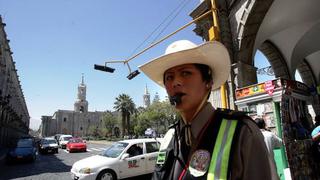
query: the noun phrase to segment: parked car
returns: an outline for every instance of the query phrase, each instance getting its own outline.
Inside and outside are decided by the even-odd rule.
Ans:
[[[78,161],[74,163],[71,169],[71,173],[72,179],[85,179],[83,180],[91,179],[95,179],[99,180],[104,179],[120,179],[142,175],[152,173],[154,170],[155,165],[160,145],[159,141],[152,139],[129,139],[125,140],[116,142],[110,147],[104,151],[99,155],[92,156]]]
[[[71,139],[70,139],[68,143],[67,142],[66,147],[67,151],[71,152],[78,151],[82,151],[86,152],[87,148],[86,142],[80,138],[73,138]]]
[[[9,163],[19,161],[30,161],[32,162],[36,160],[36,156],[37,150],[36,144],[34,139],[30,137],[23,137],[25,138],[21,138],[15,141],[14,142],[9,149],[6,156],[6,162]]]
[[[57,141],[53,138],[44,138],[40,140],[39,147],[39,152],[42,153],[50,153],[50,152],[54,153],[58,153],[58,145]]]
[[[66,148],[66,145],[71,138],[73,138],[72,135],[61,135],[59,138],[59,145],[62,149]]]

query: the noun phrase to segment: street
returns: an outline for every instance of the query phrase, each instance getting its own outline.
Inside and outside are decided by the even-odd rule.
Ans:
[[[23,163],[16,163],[8,165],[6,164],[1,165],[0,178],[0,180],[8,180],[10,179],[17,180],[71,180],[70,170],[74,162],[87,157],[99,154],[100,153],[107,148],[111,144],[102,144],[87,142],[88,149],[87,147],[87,152],[80,152],[70,153],[64,149],[59,149],[59,154],[40,154],[38,153],[36,161],[32,163],[27,162]]]
[[[98,154],[102,151],[108,147],[104,144],[94,144],[89,142],[87,143],[88,147],[87,152],[70,153],[64,149],[59,149],[59,154],[40,154],[38,153],[36,161],[33,163],[26,162],[24,163],[15,163],[11,165],[3,165],[1,172],[0,180],[14,179],[28,179],[33,180],[38,179],[36,180],[51,179],[59,179],[64,180],[71,179],[70,170],[74,162],[87,157]]]

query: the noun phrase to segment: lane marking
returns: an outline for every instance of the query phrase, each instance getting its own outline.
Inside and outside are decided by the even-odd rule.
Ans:
[[[95,148],[89,148],[96,151],[101,151],[99,149]]]

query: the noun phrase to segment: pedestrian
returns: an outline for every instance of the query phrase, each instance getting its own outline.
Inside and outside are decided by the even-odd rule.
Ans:
[[[320,115],[316,115],[315,120],[315,127],[312,131],[311,136],[312,136],[312,140],[316,142],[320,142]]]
[[[315,120],[315,126],[316,126],[311,133],[313,143],[312,141],[312,151],[314,158],[318,161],[320,161],[320,115],[316,115]]]
[[[187,40],[181,40],[173,43],[168,46],[164,55],[145,64],[139,67],[147,76],[158,84],[166,89],[171,104],[175,106],[182,118],[169,129],[162,142],[157,160],[153,179],[174,179],[172,180],[189,179],[257,179],[261,180],[277,178],[271,174],[272,172],[268,154],[262,134],[252,119],[242,113],[225,109],[214,109],[212,105],[207,101],[212,90],[219,88],[228,78],[230,71],[230,60],[228,52],[224,45],[216,41],[208,42],[198,46]]]
[[[274,154],[273,150],[282,146],[282,142],[281,138],[280,138],[272,132],[267,129],[266,126],[264,119],[260,118],[256,118],[255,121],[260,129],[264,137],[264,140],[268,150],[270,156],[274,159]]]
[[[265,122],[265,120],[261,118],[256,118],[255,121],[260,129],[264,137],[264,140],[269,153],[270,159],[272,162],[270,163],[272,166],[275,165],[274,152],[273,150],[281,147],[282,145],[282,139],[280,138],[272,132],[267,129]],[[270,170],[276,170],[276,166],[273,166],[275,167]],[[274,173],[276,173],[275,171]]]

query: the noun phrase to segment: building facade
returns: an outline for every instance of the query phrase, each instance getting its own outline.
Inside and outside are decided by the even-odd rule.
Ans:
[[[74,105],[74,110],[58,110],[51,116],[42,116],[41,135],[42,137],[51,136],[58,134],[70,134],[74,136],[80,136],[78,137],[88,136],[90,128],[96,128],[101,126],[103,122],[103,118],[106,112],[99,111],[89,112],[88,109],[88,102],[86,99],[86,86],[84,83],[83,75],[82,80],[78,87],[77,99]]]
[[[147,108],[148,107],[150,106],[150,92],[149,94],[147,86],[146,84],[145,92],[143,96],[143,107]]]
[[[4,28],[6,24],[4,24],[0,15],[0,146],[6,146],[10,143],[9,141],[20,137],[28,135],[29,129],[30,118],[24,96],[21,86],[15,63],[12,56],[13,53],[10,48],[9,44],[10,40],[7,39],[7,35]]]

